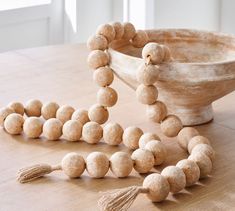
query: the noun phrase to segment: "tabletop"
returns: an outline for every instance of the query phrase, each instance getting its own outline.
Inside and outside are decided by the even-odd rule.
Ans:
[[[22,135],[14,136],[9,135],[1,127],[0,132],[0,173],[0,211],[27,210],[43,210],[48,211],[53,210],[97,210],[97,201],[100,196],[99,192],[117,188],[121,188],[133,185],[141,185],[146,175],[140,175],[133,171],[129,177],[124,179],[115,178],[110,171],[104,179],[91,179],[86,172],[78,179],[70,179],[61,172],[53,172],[52,174],[27,184],[21,184],[16,181],[16,174],[19,168],[38,163],[58,164],[66,153],[74,151],[86,156],[91,152],[96,151],[105,152],[108,156],[117,151],[128,151],[123,145],[116,147],[107,145],[102,142],[96,145],[90,145],[81,141],[77,142],[66,142],[63,138],[58,141],[47,141],[43,138],[30,140]],[[77,108],[88,108],[96,102],[96,94],[98,87],[92,82],[92,72],[85,63],[88,52],[84,44],[52,46],[13,51],[0,54],[0,107],[6,106],[10,101],[19,101],[23,103],[30,99],[39,99],[43,102],[55,101],[61,105],[67,104]],[[152,204],[144,194],[140,194],[129,210],[230,210],[235,210],[235,166],[235,91],[217,101],[213,104],[214,112],[214,120],[207,124],[196,127],[202,134],[209,138],[217,154],[211,176],[202,180],[197,184],[176,194],[170,194],[164,202]],[[146,132],[157,132],[168,149],[168,157],[164,164],[152,170],[154,172],[159,172],[166,166],[175,164],[180,160],[187,157],[187,153],[179,147],[175,138],[165,138],[161,133],[158,125],[147,120],[145,113],[145,107],[137,102],[134,91],[127,86],[123,82],[116,78],[112,86],[119,92],[118,104],[110,109],[110,115],[109,122],[119,122],[124,128],[133,125],[140,127]]]

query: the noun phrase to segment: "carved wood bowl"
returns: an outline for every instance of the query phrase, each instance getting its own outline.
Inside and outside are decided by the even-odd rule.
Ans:
[[[166,103],[169,112],[178,115],[181,119],[184,125],[197,125],[206,123],[213,119],[212,102],[231,92],[235,89],[235,37],[219,33],[203,31],[180,29],[164,29],[162,30],[146,30],[150,42],[155,42],[166,45],[170,48],[174,61],[169,63],[162,63],[160,66],[160,75],[159,80],[155,85],[157,86],[159,93],[158,99]],[[119,78],[135,90],[138,85],[135,74],[139,66],[144,62],[141,58],[142,49],[133,47],[129,41],[121,40],[112,42],[108,51],[111,58],[111,66]]]

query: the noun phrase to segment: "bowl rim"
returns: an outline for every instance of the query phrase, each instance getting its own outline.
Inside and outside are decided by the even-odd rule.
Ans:
[[[223,38],[230,39],[234,44],[235,46],[235,35],[234,35],[227,33],[219,32],[215,31],[203,30],[196,29],[178,28],[161,28],[157,29],[149,29],[143,30],[148,34],[156,32],[165,32],[169,31],[173,32],[190,33],[205,34]],[[201,62],[179,62],[177,61],[172,63],[185,64],[201,66],[212,65],[225,64],[229,64],[235,62],[235,56],[234,59],[224,60],[225,61]],[[125,54],[112,48],[112,44],[111,46],[111,49],[121,54],[125,55],[129,57],[133,57],[137,59],[141,59],[142,58],[132,56],[127,54]]]

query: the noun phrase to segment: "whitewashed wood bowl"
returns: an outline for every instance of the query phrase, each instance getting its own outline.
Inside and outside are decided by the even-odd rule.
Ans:
[[[235,90],[235,37],[219,33],[203,31],[182,29],[163,29],[159,30],[146,30],[150,42],[155,42],[166,45],[170,48],[174,61],[169,63],[162,63],[160,66],[160,74],[159,81],[155,84],[159,92],[159,100],[163,101],[167,105],[169,113],[177,114],[181,119],[184,125],[197,125],[210,122],[213,118],[212,102]],[[134,48],[129,41],[120,40],[112,42],[108,51],[111,58],[111,66],[119,78],[135,90],[138,85],[135,74],[138,68],[143,62],[141,58],[141,48]]]

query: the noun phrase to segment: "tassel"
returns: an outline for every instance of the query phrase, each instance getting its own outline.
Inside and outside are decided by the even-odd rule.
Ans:
[[[47,164],[37,164],[35,165],[20,169],[18,172],[17,176],[17,180],[21,183],[26,183],[34,180],[52,172],[53,171],[57,170],[61,170],[61,166],[59,165],[53,167]]]
[[[98,207],[103,211],[126,211],[132,204],[140,192],[141,193],[147,193],[148,191],[148,189],[140,186],[132,186],[126,188],[113,190],[111,191],[104,192],[102,197],[99,199],[98,203]]]

